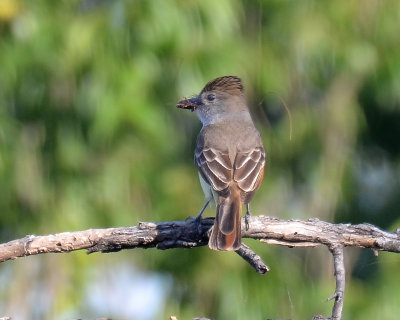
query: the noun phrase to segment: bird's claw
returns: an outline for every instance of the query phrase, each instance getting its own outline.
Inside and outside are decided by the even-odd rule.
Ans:
[[[251,215],[249,204],[246,204],[246,207],[247,211],[246,209],[245,220],[245,230],[247,231],[249,228],[249,226]]]
[[[202,234],[202,216],[200,215],[198,215],[195,217],[188,216],[185,220],[186,222],[190,222],[195,224],[197,229],[198,234]]]
[[[249,228],[249,222],[251,215],[249,211],[247,211],[245,215],[245,226],[246,232]]]
[[[196,224],[197,228],[197,231],[200,236],[202,233],[202,215],[204,211],[208,205],[210,201],[210,199],[208,199],[203,206],[199,213],[195,218],[191,217],[190,216],[185,219],[185,221],[190,221],[195,224]]]

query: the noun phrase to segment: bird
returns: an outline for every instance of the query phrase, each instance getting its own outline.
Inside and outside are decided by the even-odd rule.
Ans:
[[[201,216],[208,205],[213,199],[216,205],[216,217],[209,238],[209,247],[214,250],[221,251],[237,251],[242,244],[241,229],[242,205],[245,204],[247,209],[245,217],[246,227],[247,229],[250,215],[250,209],[249,205],[255,193],[259,188],[263,179],[266,155],[265,149],[259,132],[255,126],[248,108],[241,79],[236,76],[222,76],[208,82],[198,95],[180,100],[177,104],[178,108],[194,111],[202,123],[202,128],[197,138],[194,156],[194,160],[198,170],[200,181],[206,200],[195,220],[201,222]]]

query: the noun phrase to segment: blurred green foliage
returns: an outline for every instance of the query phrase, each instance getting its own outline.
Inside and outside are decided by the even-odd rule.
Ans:
[[[254,213],[301,219],[313,217],[336,222],[369,222],[390,230],[399,225],[400,191],[400,44],[398,39],[400,2],[396,1],[214,1],[152,0],[127,1],[83,0],[43,1],[0,0],[0,238],[3,242],[33,233],[38,234],[135,224],[139,221],[156,221],[180,219],[196,214],[202,205],[203,198],[192,158],[194,144],[200,125],[194,115],[175,109],[178,98],[198,93],[208,80],[221,75],[242,76],[256,123],[262,133],[268,155],[268,169],[263,185],[251,205]],[[106,279],[103,290],[95,296],[103,304],[121,294],[122,281],[114,283],[112,275],[119,265],[130,265],[134,272],[162,275],[165,279],[163,301],[154,306],[155,313],[147,318],[165,319],[173,314],[182,320],[202,315],[217,319],[309,318],[318,313],[329,315],[331,304],[322,301],[334,291],[332,261],[326,249],[289,249],[266,246],[253,242],[249,244],[266,259],[272,270],[267,276],[259,276],[234,254],[211,252],[207,247],[194,250],[143,251],[87,256],[83,253],[38,256],[5,263],[0,266],[0,313],[16,319],[47,319],[108,317],[123,318],[122,306],[136,301],[121,301],[121,314],[115,308],[104,314],[88,302],[93,296],[90,285]],[[344,312],[344,319],[396,319],[400,311],[399,256],[386,253],[377,258],[359,250],[348,250],[346,257],[348,282]],[[285,100],[293,116],[293,137],[289,140],[289,121],[279,97]],[[213,215],[213,209],[208,209],[205,215]]]

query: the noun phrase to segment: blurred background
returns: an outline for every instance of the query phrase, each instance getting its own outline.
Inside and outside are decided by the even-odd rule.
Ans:
[[[198,212],[204,201],[193,160],[195,139],[201,126],[195,114],[176,109],[175,104],[180,98],[198,93],[207,81],[222,75],[237,75],[242,78],[256,124],[262,134],[267,152],[267,170],[263,185],[252,202],[252,213],[298,219],[316,218],[332,222],[371,223],[390,231],[399,227],[400,189],[400,1],[336,1],[142,0],[132,1],[82,0],[46,1],[0,0],[0,241],[5,242],[31,234],[44,234],[88,229],[135,225],[140,221],[162,221],[183,219]],[[326,248],[290,249],[245,240],[270,266],[271,272],[264,276],[259,275],[234,253],[213,252],[206,247],[193,250],[134,250],[116,253],[87,255],[83,252],[39,255],[0,264],[0,315],[20,319],[92,319],[102,317],[117,319],[166,319],[173,314],[180,320],[201,316],[217,319],[253,319],[280,318],[308,319],[317,314],[329,315],[333,303],[324,300],[334,292],[332,258]],[[344,319],[397,319],[400,312],[400,256],[383,252],[376,258],[370,251],[347,248],[346,252],[347,282]],[[288,116],[279,97],[286,101],[293,117],[293,132],[291,140]],[[205,216],[215,215],[213,207],[205,212]]]

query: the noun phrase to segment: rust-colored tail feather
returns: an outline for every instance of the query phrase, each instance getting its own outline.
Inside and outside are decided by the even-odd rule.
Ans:
[[[221,251],[226,250],[233,251],[239,249],[241,242],[241,213],[242,205],[239,191],[235,188],[231,188],[228,197],[219,196],[216,212],[216,217],[214,225],[212,229],[209,241],[209,247],[214,250]]]

